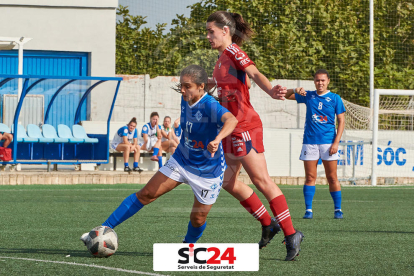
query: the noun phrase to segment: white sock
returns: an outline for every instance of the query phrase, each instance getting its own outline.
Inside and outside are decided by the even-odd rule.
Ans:
[[[343,211],[340,209],[335,209],[335,211]]]
[[[313,212],[312,209],[306,209],[306,211],[311,212]]]

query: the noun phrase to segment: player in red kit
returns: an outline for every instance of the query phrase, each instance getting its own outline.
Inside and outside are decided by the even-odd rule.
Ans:
[[[259,243],[260,248],[266,246],[282,227],[284,233],[287,250],[286,260],[292,260],[298,255],[303,235],[300,231],[294,229],[285,197],[278,186],[274,184],[269,175],[264,154],[263,137],[263,129],[261,119],[250,103],[250,97],[248,87],[249,83],[248,76],[263,90],[273,98],[283,100],[287,89],[278,85],[273,87],[267,78],[259,72],[254,63],[239,46],[254,33],[239,14],[222,11],[217,11],[208,17],[206,26],[208,39],[213,49],[218,50],[219,56],[215,66],[211,85],[217,85],[218,98],[222,105],[230,111],[237,119],[238,123],[232,134],[222,140],[225,157],[228,167],[224,175],[224,181],[223,188],[239,200],[243,207],[262,223],[262,237]],[[275,218],[271,217],[258,197],[250,187],[236,179],[242,166],[248,174],[253,183],[269,202],[272,211]]]

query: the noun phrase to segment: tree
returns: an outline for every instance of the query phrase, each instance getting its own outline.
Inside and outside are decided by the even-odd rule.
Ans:
[[[327,69],[331,74],[331,90],[350,101],[365,105],[369,105],[369,0],[344,1],[316,0],[204,0],[191,6],[191,14],[189,18],[179,15],[172,22],[173,28],[163,36],[164,25],[158,25],[155,31],[140,27],[145,23],[144,18],[129,16],[125,7],[117,13],[134,23],[131,25],[123,25],[119,27],[123,32],[120,39],[122,58],[118,59],[118,47],[117,51],[117,69],[121,67],[118,62],[125,62],[122,68],[132,66],[131,72],[145,72],[153,75],[177,75],[181,69],[190,64],[199,64],[211,73],[217,58],[216,52],[211,50],[206,38],[205,23],[211,13],[218,10],[225,10],[242,14],[245,20],[250,23],[256,34],[251,41],[244,43],[243,48],[261,71],[270,79],[312,79],[312,73],[321,68]],[[414,51],[414,8],[411,1],[375,0],[375,88],[413,89],[414,85],[413,71]],[[117,28],[117,48],[118,42],[118,24]],[[138,65],[141,70],[135,70]],[[141,38],[145,40],[138,43]]]

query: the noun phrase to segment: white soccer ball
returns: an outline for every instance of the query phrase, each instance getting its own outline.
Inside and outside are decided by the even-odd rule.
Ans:
[[[114,254],[118,248],[118,239],[117,235],[113,229],[109,227],[105,226],[99,226],[94,228],[89,232],[87,241],[85,244],[88,250],[93,256],[101,258],[104,257],[108,257]]]

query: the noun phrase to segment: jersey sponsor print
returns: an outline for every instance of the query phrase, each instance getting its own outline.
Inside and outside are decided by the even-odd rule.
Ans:
[[[180,121],[182,132],[180,143],[172,157],[184,168],[188,171],[198,176],[202,176],[208,178],[215,178],[220,176],[224,172],[225,164],[221,142],[218,150],[212,158],[210,153],[207,149],[207,145],[215,139],[220,130],[223,125],[221,118],[228,110],[220,105],[214,98],[206,93],[201,97],[199,101],[190,106],[188,103],[183,100],[181,101],[182,111]]]
[[[296,102],[301,103],[305,103],[307,107],[306,114],[306,120],[304,130],[303,144],[332,144],[336,136],[335,121],[335,116],[346,112],[345,107],[340,96],[329,91],[322,95],[318,95],[316,91],[307,91],[306,97],[295,93]]]
[[[246,84],[246,75],[245,68],[251,65],[255,65],[253,61],[250,60],[246,53],[241,50],[237,44],[230,44],[225,50],[218,59],[213,72],[213,78],[217,85],[218,96],[221,104],[231,112],[238,119],[238,124],[235,129],[234,132],[240,133],[257,127],[261,127],[262,123],[259,116],[250,103],[250,97],[248,88]]]

